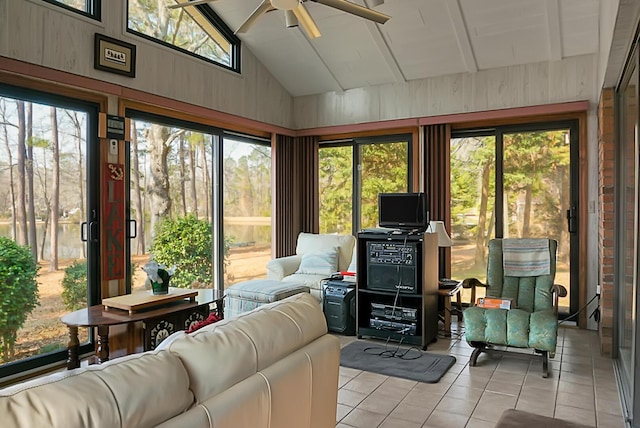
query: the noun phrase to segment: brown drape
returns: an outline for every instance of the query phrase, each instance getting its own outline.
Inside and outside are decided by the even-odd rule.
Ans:
[[[273,257],[281,257],[291,255],[295,253],[297,237],[300,232],[318,233],[319,229],[318,157],[318,138],[310,136],[304,137],[291,137],[277,134],[274,153],[275,191],[274,206],[275,210],[274,233],[275,243]]]
[[[425,125],[424,134],[424,190],[428,197],[430,219],[443,221],[448,233],[451,234],[450,193],[450,126],[446,124]],[[440,277],[451,278],[451,253],[450,248],[439,248]]]

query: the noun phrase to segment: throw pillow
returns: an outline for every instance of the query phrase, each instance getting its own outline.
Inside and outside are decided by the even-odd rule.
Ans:
[[[306,253],[302,255],[301,263],[296,273],[299,274],[309,274],[330,276],[332,273],[336,272],[338,263],[338,248],[333,248],[327,251]]]
[[[221,319],[217,314],[212,312],[206,319],[197,323],[191,325],[187,331],[185,332],[187,333],[191,333],[205,326],[216,322],[221,320]]]

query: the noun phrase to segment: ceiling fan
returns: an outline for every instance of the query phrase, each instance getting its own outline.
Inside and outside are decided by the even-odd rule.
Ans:
[[[286,27],[293,27],[301,25],[309,38],[316,38],[322,36],[316,24],[304,5],[305,1],[313,1],[378,23],[383,24],[391,17],[387,15],[345,0],[263,0],[260,4],[234,33],[246,33],[249,29],[263,14],[273,10],[283,10],[285,14]],[[194,0],[173,5],[169,5],[168,8],[172,9],[205,4],[217,0]],[[384,0],[373,0],[374,5],[382,4]]]

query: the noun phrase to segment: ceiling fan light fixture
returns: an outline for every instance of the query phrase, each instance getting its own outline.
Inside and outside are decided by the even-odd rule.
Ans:
[[[295,15],[292,10],[285,10],[285,23],[287,28],[291,28],[296,27],[299,25],[298,21]]]
[[[299,0],[271,0],[271,5],[275,8],[281,10],[292,10],[298,7],[299,3],[300,3]]]
[[[369,0],[370,7],[376,7],[381,5],[384,4],[384,0]]]

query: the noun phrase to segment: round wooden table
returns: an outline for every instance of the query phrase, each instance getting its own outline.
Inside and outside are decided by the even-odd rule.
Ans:
[[[69,335],[67,367],[69,369],[80,367],[79,354],[80,343],[78,337],[78,327],[92,328],[97,327],[98,334],[96,348],[96,355],[99,364],[109,359],[109,327],[114,325],[127,324],[162,317],[180,312],[188,311],[206,305],[216,304],[214,309],[220,317],[224,318],[224,294],[221,290],[207,289],[200,289],[194,300],[183,300],[160,305],[155,307],[131,313],[126,310],[111,308],[106,308],[101,304],[78,310],[63,316],[61,320],[67,326]]]

